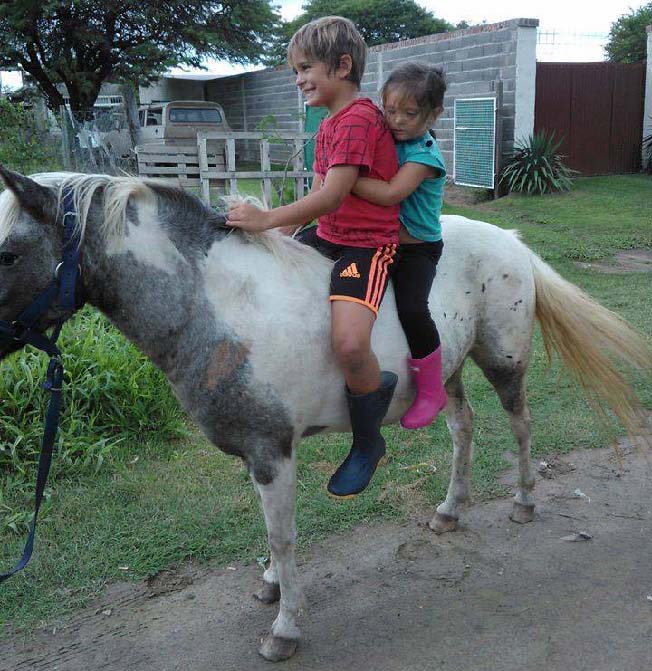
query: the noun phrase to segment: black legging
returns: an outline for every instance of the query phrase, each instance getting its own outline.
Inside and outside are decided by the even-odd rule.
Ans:
[[[397,257],[392,269],[392,276],[399,319],[406,335],[412,358],[419,359],[426,357],[440,346],[440,337],[428,307],[428,298],[436,273],[436,268],[443,249],[443,241],[427,242],[413,244],[404,244],[399,246]]]

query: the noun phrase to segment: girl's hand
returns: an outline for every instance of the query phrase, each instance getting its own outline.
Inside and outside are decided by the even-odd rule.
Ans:
[[[233,227],[242,229],[251,232],[261,232],[271,228],[270,215],[269,211],[262,210],[250,204],[240,204],[230,209],[227,214],[227,224]]]

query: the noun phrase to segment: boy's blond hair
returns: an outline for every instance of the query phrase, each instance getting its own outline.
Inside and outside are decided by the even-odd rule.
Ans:
[[[340,60],[343,55],[350,55],[352,62],[351,71],[346,79],[354,83],[359,89],[364,72],[367,49],[366,43],[352,22],[348,19],[337,16],[330,16],[320,18],[303,25],[293,36],[288,46],[288,62],[292,68],[299,53],[310,59],[326,63],[329,69],[329,73],[335,71],[340,65]]]

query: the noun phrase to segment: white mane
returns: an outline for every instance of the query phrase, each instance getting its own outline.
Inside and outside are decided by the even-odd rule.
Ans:
[[[36,174],[31,176],[37,183],[56,190],[58,205],[62,203],[64,190],[71,189],[77,218],[77,227],[82,240],[88,223],[88,215],[94,195],[101,187],[104,191],[101,232],[107,244],[119,247],[125,235],[127,216],[127,206],[130,198],[134,199],[136,205],[140,202],[154,203],[158,196],[152,186],[171,188],[169,184],[160,180],[140,178],[131,176],[118,176],[57,172]],[[331,263],[318,253],[275,231],[260,234],[244,234],[245,240],[250,243],[263,246],[281,263],[307,273],[316,263],[327,264]],[[18,222],[20,211],[18,200],[8,188],[0,196],[0,243],[4,240]],[[252,196],[229,196],[224,199],[226,203],[238,201],[251,203],[262,208],[261,202]]]

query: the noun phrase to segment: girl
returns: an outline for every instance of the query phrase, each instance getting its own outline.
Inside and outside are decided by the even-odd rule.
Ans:
[[[387,206],[400,203],[400,242],[398,258],[392,275],[399,318],[407,338],[411,356],[408,361],[414,376],[417,394],[412,405],[401,419],[402,427],[413,429],[429,425],[445,406],[447,398],[443,385],[440,337],[428,307],[428,297],[443,248],[440,219],[446,173],[442,156],[429,130],[443,110],[443,101],[446,85],[442,69],[424,64],[406,63],[393,70],[381,91],[385,120],[395,139],[400,169],[390,183],[365,177],[357,179],[353,190],[355,194],[375,204]]]

